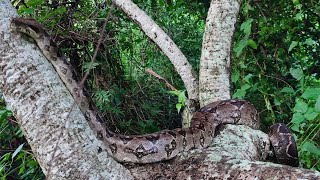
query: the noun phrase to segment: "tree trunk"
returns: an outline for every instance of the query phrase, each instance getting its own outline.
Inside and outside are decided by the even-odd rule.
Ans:
[[[313,179],[315,180],[320,178],[320,173],[304,169],[267,162],[262,162],[258,160],[265,160],[269,147],[269,140],[266,134],[258,130],[254,130],[246,126],[234,125],[227,125],[222,127],[220,133],[214,139],[210,147],[204,150],[194,150],[182,153],[175,159],[171,161],[140,166],[135,166],[130,169],[135,179],[192,179],[196,180],[201,179],[269,179],[275,180],[292,179]]]
[[[236,22],[238,13],[240,6],[241,1],[233,0],[212,0],[208,13],[203,41],[202,46],[202,50],[200,64],[200,83],[199,87],[200,91],[200,107],[214,101],[220,100],[231,99],[230,86],[230,52],[232,40],[232,36],[234,31],[234,26]]]

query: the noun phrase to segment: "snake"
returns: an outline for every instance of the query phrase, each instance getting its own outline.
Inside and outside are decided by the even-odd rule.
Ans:
[[[69,63],[62,53],[60,53],[56,44],[50,36],[46,29],[34,19],[17,17],[11,19],[11,30],[31,37],[44,55],[54,67],[60,77],[89,123],[95,131],[97,138],[101,140],[105,143],[108,154],[116,160],[123,163],[138,163],[142,164],[159,162],[169,160],[175,157],[181,152],[193,149],[203,149],[208,147],[213,140],[217,127],[222,124],[232,124],[247,125],[254,129],[258,129],[260,125],[259,114],[254,106],[246,100],[234,99],[215,101],[204,106],[194,113],[192,119],[190,127],[186,128],[178,128],[171,130],[164,130],[153,133],[141,135],[124,135],[113,132],[105,125],[102,117],[97,110],[85,89],[79,85],[74,68]],[[287,126],[282,123],[276,123],[270,127],[269,136],[276,162],[293,166],[298,166],[299,163],[296,143],[292,134]]]

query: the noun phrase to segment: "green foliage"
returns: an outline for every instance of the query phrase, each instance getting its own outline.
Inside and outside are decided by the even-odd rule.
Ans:
[[[178,97],[178,103],[176,104],[176,108],[179,114],[182,107],[184,107],[186,100],[186,98],[185,91],[181,91],[177,90],[175,91],[169,91],[169,94],[172,94]]]
[[[319,114],[320,98],[320,70],[319,57],[318,53],[320,49],[317,41],[320,30],[319,17],[320,4],[315,2],[283,1],[263,1],[258,4],[256,3],[251,4],[247,2],[243,4],[239,24],[240,31],[236,31],[233,52],[234,52],[233,73],[231,78],[234,88],[233,98],[244,98],[248,99],[258,107],[263,124],[265,128],[275,122],[281,122],[288,123],[296,136],[302,166],[315,169],[320,170],[319,156],[320,138],[320,118]]]
[[[0,179],[2,180],[18,178],[21,179],[44,179],[44,176],[36,160],[31,153],[30,147],[25,145],[25,141],[22,137],[23,135],[21,131],[18,127],[12,120],[12,114],[10,111],[6,110],[3,104],[3,100],[0,106],[0,167]]]

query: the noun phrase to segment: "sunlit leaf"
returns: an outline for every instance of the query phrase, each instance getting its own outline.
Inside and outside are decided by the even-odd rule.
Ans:
[[[257,45],[255,41],[251,39],[249,39],[247,43],[247,45],[254,49],[257,49]]]
[[[245,90],[237,89],[236,91],[232,96],[232,98],[236,99],[237,98],[241,99],[242,97],[243,99],[246,94],[246,91]]]
[[[298,68],[294,69],[292,68],[290,69],[290,73],[295,79],[300,80],[303,76],[304,78],[304,74],[302,69]]]
[[[242,23],[240,29],[241,30],[247,35],[250,35],[251,33],[251,25],[253,21],[253,19],[249,18],[249,19]]]
[[[16,149],[12,155],[12,159],[20,152],[24,145],[24,143],[22,144]]]
[[[320,88],[309,88],[300,96],[303,98],[307,100],[314,100],[318,99],[318,98],[320,95]]]
[[[292,41],[289,47],[288,52],[289,52],[295,47],[298,45],[298,42],[294,41]]]
[[[309,38],[305,40],[304,44],[311,46],[316,44],[318,43],[311,38]]]
[[[298,100],[295,105],[294,110],[296,112],[305,113],[308,109],[308,104],[301,100]]]
[[[176,104],[176,108],[178,112],[179,114],[182,106],[182,104],[178,103]]]

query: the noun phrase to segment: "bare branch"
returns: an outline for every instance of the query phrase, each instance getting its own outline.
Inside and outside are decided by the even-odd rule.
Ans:
[[[171,85],[168,81],[152,70],[153,69],[147,68],[146,71],[147,72],[157,78],[161,81],[163,81],[165,83],[167,87],[174,91],[177,91],[177,89]]]
[[[183,81],[190,99],[198,100],[198,81],[196,75],[193,73],[191,64],[187,60],[187,59],[178,47],[172,40],[153,20],[142,10],[135,4],[129,0],[113,0],[113,3],[119,8],[127,14],[129,18],[136,22],[144,32],[162,51],[169,59],[174,66]]]

